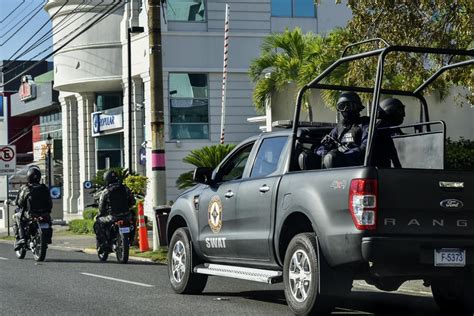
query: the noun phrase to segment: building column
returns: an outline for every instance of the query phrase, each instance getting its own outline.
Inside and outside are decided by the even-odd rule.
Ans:
[[[93,113],[94,109],[95,98],[94,94],[81,93],[77,97],[78,131],[78,142],[79,164],[79,191],[80,191],[77,203],[80,211],[84,210],[86,206],[91,200],[89,193],[82,184],[86,181],[90,181],[96,176],[96,161],[95,140],[92,136],[91,114]]]
[[[136,173],[141,174],[145,174],[145,166],[140,165],[140,150],[144,141],[144,123],[145,109],[144,102],[143,83],[141,78],[132,78],[133,86],[133,94],[132,98],[134,106],[131,108],[133,109],[132,116],[132,126],[133,130],[132,149],[132,163],[133,169]]]
[[[79,175],[78,136],[77,104],[75,96],[62,97],[60,96],[59,100],[61,104],[62,112],[62,124],[63,146],[63,204],[65,219],[68,219],[68,215],[77,214],[78,210],[77,199],[79,195]]]

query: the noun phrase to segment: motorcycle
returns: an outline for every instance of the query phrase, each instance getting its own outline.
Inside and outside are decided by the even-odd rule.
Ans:
[[[97,249],[98,257],[101,262],[105,262],[108,258],[109,253],[115,252],[116,257],[118,262],[124,264],[128,263],[129,255],[129,247],[133,242],[135,231],[134,223],[132,219],[121,219],[117,218],[105,232],[106,240],[105,244],[101,248],[97,241]]]
[[[35,261],[43,261],[45,260],[48,244],[51,244],[52,234],[51,220],[49,215],[45,214],[40,216],[34,216],[30,219],[23,222],[24,228],[24,238],[25,242],[21,248],[15,250],[16,255],[18,259],[23,259],[25,256],[28,250],[32,251],[33,255]]]

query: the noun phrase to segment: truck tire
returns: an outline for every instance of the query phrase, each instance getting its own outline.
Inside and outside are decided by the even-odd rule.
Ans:
[[[319,294],[319,279],[317,245],[315,234],[309,233],[302,233],[295,236],[291,241],[288,247],[285,255],[283,276],[284,282],[284,290],[287,303],[290,309],[297,315],[325,315],[330,313],[333,308],[332,302],[328,298]]]
[[[168,272],[171,285],[175,292],[181,294],[198,294],[202,292],[206,285],[208,277],[207,275],[193,273],[193,263],[197,263],[197,256],[192,248],[190,234],[188,228],[179,228],[174,232],[169,246],[168,257]]]
[[[470,315],[474,313],[474,303],[471,296],[474,291],[474,276],[472,275],[462,279],[452,280],[433,280],[431,286],[433,297],[438,306],[443,313],[454,315],[461,315],[466,314]]]

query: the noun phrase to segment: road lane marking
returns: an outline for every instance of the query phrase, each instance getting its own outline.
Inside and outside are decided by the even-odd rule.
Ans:
[[[94,274],[82,272],[80,273],[83,275],[99,278],[115,281],[125,283],[131,284],[139,286],[148,287],[153,287],[155,286],[143,283],[136,282],[120,279],[110,277]]]
[[[0,257],[0,260],[10,260],[8,258]]]

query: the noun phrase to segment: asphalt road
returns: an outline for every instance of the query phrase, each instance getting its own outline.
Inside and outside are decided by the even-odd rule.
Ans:
[[[286,304],[281,284],[271,285],[216,277],[210,278],[207,287],[202,295],[193,296],[177,295],[169,287],[166,266],[142,262],[130,262],[126,265],[120,265],[111,257],[107,263],[100,263],[96,256],[77,252],[48,249],[46,262],[36,263],[29,252],[23,260],[17,260],[10,244],[0,243],[0,315],[9,315],[145,315],[291,315]],[[415,291],[411,293],[385,293],[361,286],[357,286],[349,297],[339,299],[334,315],[440,315],[431,296]]]

